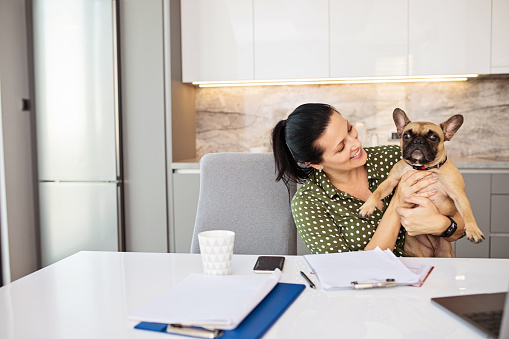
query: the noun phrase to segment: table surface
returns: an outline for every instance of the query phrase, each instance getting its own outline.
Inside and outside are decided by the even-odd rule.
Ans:
[[[110,252],[80,252],[65,259],[0,288],[0,338],[110,338],[186,338],[147,331],[133,329],[136,322],[128,319],[127,315],[163,293],[191,273],[203,271],[199,254],[126,253]],[[401,286],[383,289],[327,291],[322,290],[315,276],[308,275],[318,285],[316,290],[308,287],[267,333],[265,338],[482,338],[482,333],[433,304],[429,298],[453,295],[500,292],[507,291],[509,284],[509,259],[468,259],[404,258],[406,260],[433,265],[434,269],[422,287]],[[304,283],[299,271],[311,272],[302,256],[287,256],[281,282]],[[243,255],[234,255],[232,263],[232,274],[251,274],[257,256]]]

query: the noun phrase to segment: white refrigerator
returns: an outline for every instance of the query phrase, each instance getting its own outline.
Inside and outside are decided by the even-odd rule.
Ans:
[[[116,251],[122,248],[122,196],[121,137],[116,80],[115,2],[108,0],[33,0],[34,65],[35,99],[39,190],[41,255],[43,267],[82,250],[99,250]]]

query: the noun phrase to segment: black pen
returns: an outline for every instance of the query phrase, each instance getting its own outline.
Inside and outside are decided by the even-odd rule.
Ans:
[[[308,278],[304,272],[300,271],[300,273],[309,284],[310,287],[314,289],[316,288],[315,284]]]

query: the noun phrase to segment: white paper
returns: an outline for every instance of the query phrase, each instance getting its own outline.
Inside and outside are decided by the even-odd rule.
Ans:
[[[345,288],[351,288],[353,280],[359,283],[367,283],[384,282],[388,279],[395,279],[396,284],[403,285],[419,284],[421,282],[419,275],[414,273],[410,270],[389,250],[383,251],[377,247],[376,249],[368,251],[359,251],[327,254],[305,255],[304,257],[316,275],[323,289],[330,290]]]
[[[187,326],[200,326],[209,328],[228,329],[235,329],[240,323],[276,285],[281,277],[281,271],[277,268],[271,275],[225,275],[221,276],[198,274],[192,274],[162,295],[140,309],[130,314],[129,318],[141,321],[154,322],[170,324],[179,324]]]
[[[413,262],[407,261],[402,261],[402,262],[410,271],[419,276],[419,282],[410,286],[415,286],[420,287],[427,277],[433,268],[433,266],[429,265],[421,264]]]

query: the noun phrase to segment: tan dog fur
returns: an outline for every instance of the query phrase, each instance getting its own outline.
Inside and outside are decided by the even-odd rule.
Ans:
[[[463,122],[463,116],[456,115],[439,125],[428,122],[411,122],[401,109],[395,108],[393,116],[398,132],[401,137],[401,147],[404,158],[394,165],[387,178],[368,199],[359,210],[359,216],[364,217],[371,216],[378,201],[389,195],[397,185],[403,174],[413,168],[407,162],[425,168],[432,167],[441,163],[446,159],[446,153],[444,142],[450,140]],[[440,168],[427,169],[439,178],[437,182],[425,188],[422,192],[436,189],[437,193],[429,198],[437,208],[440,214],[452,217],[458,211],[464,219],[466,235],[471,242],[478,243],[484,239],[484,235],[478,227],[473,215],[469,201],[465,193],[465,185],[462,175],[452,161],[448,159]],[[455,257],[451,243],[442,237],[427,235],[410,236],[406,234],[404,250],[411,256]],[[412,153],[423,160],[418,161],[413,157],[408,156],[405,162],[405,145],[407,149],[413,146],[414,152],[418,146],[409,144],[419,136],[422,141],[434,134],[435,141],[426,140],[430,144],[428,148],[428,158],[432,158],[434,152],[435,158],[427,163],[426,156],[422,157],[419,153]],[[441,140],[436,139],[437,135]]]

